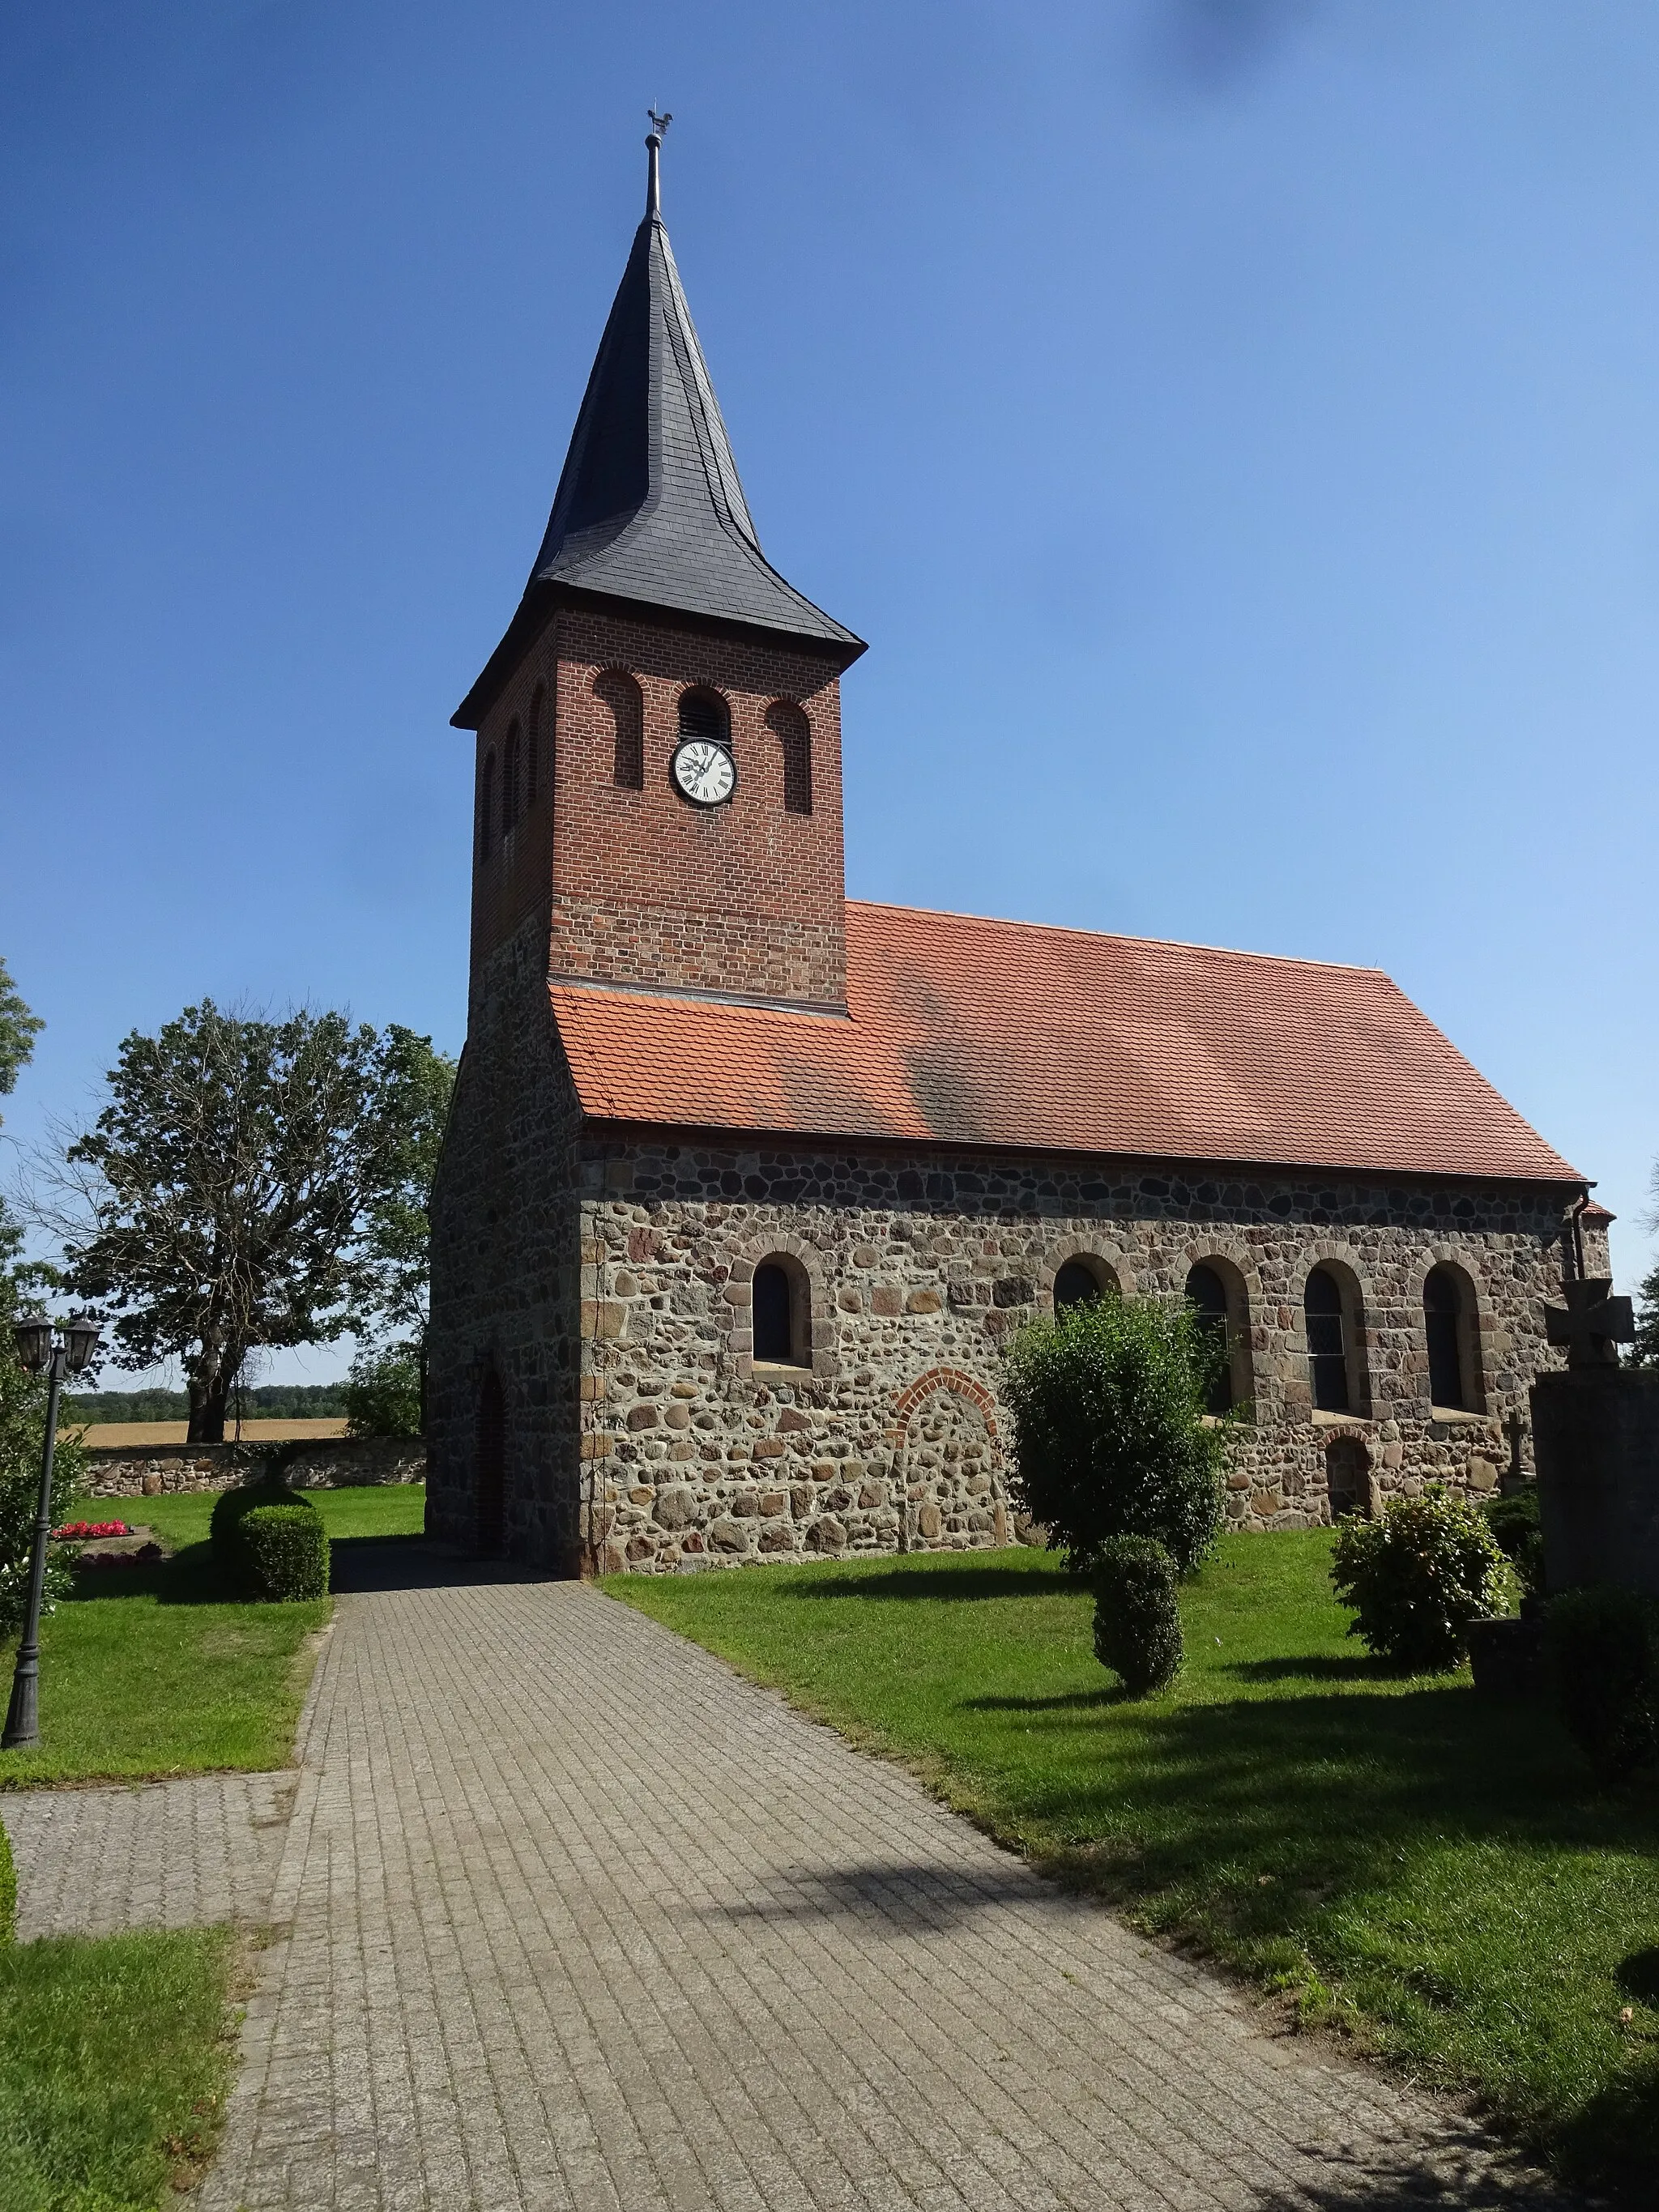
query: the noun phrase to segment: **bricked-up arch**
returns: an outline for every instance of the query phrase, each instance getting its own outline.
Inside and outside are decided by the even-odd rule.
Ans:
[[[533,805],[538,800],[545,739],[544,726],[546,708],[546,692],[544,684],[538,684],[533,693],[526,724],[526,798],[527,805]]]
[[[499,1556],[504,1547],[506,1507],[506,1410],[503,1387],[493,1364],[485,1371],[479,1389],[475,1470],[476,1541],[478,1552],[487,1557]]]
[[[710,686],[698,685],[685,690],[678,699],[678,729],[681,738],[700,738],[731,746],[731,716],[726,700]]]
[[[501,824],[504,836],[516,826],[521,811],[523,787],[522,733],[520,722],[515,719],[510,726],[503,752],[501,802]]]
[[[775,701],[768,708],[765,719],[768,726],[779,741],[781,762],[783,798],[786,812],[809,816],[812,811],[811,740],[810,725],[803,709],[793,701]]]
[[[894,1405],[900,1436],[896,1468],[904,1541],[929,1549],[988,1548],[1008,1542],[1008,1517],[994,1398],[974,1377],[943,1366],[928,1370],[899,1393]]]
[[[593,695],[608,708],[613,723],[612,780],[617,787],[638,790],[644,787],[643,700],[638,680],[623,670],[607,669],[594,678]]]
[[[1480,1351],[1478,1303],[1474,1284],[1462,1267],[1442,1259],[1431,1269],[1424,1283],[1423,1303],[1430,1398],[1434,1408],[1473,1413],[1486,1410]]]
[[[750,1290],[753,1358],[757,1364],[791,1365],[810,1371],[811,1362],[811,1285],[805,1267],[793,1254],[780,1251],[770,1253],[756,1264]]]
[[[488,860],[492,848],[495,824],[496,763],[495,750],[491,747],[486,750],[481,770],[478,804],[478,855],[481,861]]]

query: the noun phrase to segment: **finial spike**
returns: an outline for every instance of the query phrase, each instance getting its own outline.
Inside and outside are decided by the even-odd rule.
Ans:
[[[648,174],[647,214],[647,219],[660,218],[659,155],[663,138],[672,119],[672,112],[659,112],[653,106],[647,110],[653,128],[646,139],[648,158]]]

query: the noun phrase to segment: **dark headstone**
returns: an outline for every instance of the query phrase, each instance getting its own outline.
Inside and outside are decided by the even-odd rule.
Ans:
[[[1588,1365],[1540,1377],[1530,1391],[1547,1587],[1551,1593],[1595,1582],[1621,1584],[1659,1599],[1659,1372]]]

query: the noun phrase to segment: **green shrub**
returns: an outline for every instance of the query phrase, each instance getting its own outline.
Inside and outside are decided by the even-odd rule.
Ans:
[[[0,1945],[9,1944],[15,1939],[16,1912],[16,1882],[15,1864],[9,1841],[3,1823],[0,1821]]]
[[[216,1571],[230,1589],[240,1591],[249,1587],[251,1568],[244,1537],[244,1524],[249,1514],[265,1508],[297,1506],[315,1514],[307,1499],[288,1488],[278,1468],[269,1469],[257,1480],[222,1493],[215,1504],[210,1522],[210,1540]]]
[[[253,1597],[269,1601],[313,1599],[327,1595],[330,1577],[330,1543],[322,1519],[308,1504],[297,1498],[288,1504],[258,1505],[241,1518],[239,1535],[246,1565],[246,1587]]]
[[[1358,1614],[1348,1632],[1360,1636],[1373,1654],[1412,1672],[1448,1672],[1466,1656],[1469,1625],[1502,1612],[1511,1585],[1507,1562],[1483,1514],[1434,1487],[1421,1498],[1398,1502],[1378,1522],[1346,1521],[1339,1528],[1331,1573],[1339,1598]]]
[[[1222,1475],[1231,1442],[1229,1425],[1206,1421],[1206,1401],[1217,1353],[1190,1309],[1145,1299],[1103,1297],[1023,1328],[1007,1355],[1002,1391],[1013,1415],[1016,1503],[1048,1528],[1074,1573],[1091,1573],[1108,1539],[1125,1534],[1154,1538],[1166,1548],[1181,1574],[1189,1573],[1214,1545],[1222,1517]]]
[[[1108,1539],[1099,1548],[1094,1569],[1095,1592],[1094,1648],[1100,1662],[1115,1671],[1133,1694],[1143,1695],[1171,1681],[1182,1665],[1183,1650],[1174,1563],[1164,1546],[1148,1537],[1125,1535]]]
[[[422,1433],[421,1358],[417,1345],[398,1342],[377,1350],[361,1351],[353,1363],[343,1394],[348,1431],[352,1437],[417,1437]]]
[[[1558,1711],[1567,1729],[1603,1781],[1615,1782],[1659,1756],[1659,1629],[1653,1606],[1633,1591],[1608,1584],[1564,1591],[1550,1601],[1545,1617],[1545,1659]]]
[[[1493,1498],[1483,1509],[1487,1523],[1512,1566],[1523,1589],[1533,1595],[1544,1593],[1544,1559],[1537,1484],[1528,1483],[1510,1493]]]

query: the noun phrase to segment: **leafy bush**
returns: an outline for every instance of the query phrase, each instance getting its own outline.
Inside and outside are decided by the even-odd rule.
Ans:
[[[240,1592],[250,1587],[252,1571],[244,1534],[245,1520],[254,1511],[274,1507],[296,1506],[315,1516],[308,1500],[289,1488],[282,1479],[280,1466],[266,1472],[259,1480],[223,1492],[215,1503],[210,1522],[210,1540],[215,1568],[228,1587]]]
[[[1109,1538],[1122,1535],[1153,1537],[1166,1548],[1181,1574],[1189,1573],[1214,1545],[1222,1518],[1222,1475],[1230,1445],[1229,1428],[1203,1418],[1217,1350],[1189,1310],[1151,1300],[1103,1298],[1072,1308],[1054,1321],[1040,1320],[1019,1332],[1006,1360],[1002,1392],[1013,1413],[1016,1503],[1048,1528],[1074,1573],[1091,1573]]]
[[[1182,1664],[1183,1649],[1174,1563],[1167,1549],[1154,1539],[1125,1534],[1108,1539],[1100,1547],[1093,1571],[1095,1589],[1094,1648],[1100,1662],[1117,1672],[1129,1692],[1140,1696],[1172,1680]]]
[[[348,1433],[353,1437],[417,1437],[422,1434],[421,1362],[418,1347],[414,1343],[401,1342],[361,1352],[354,1361],[343,1394]]]
[[[1558,1710],[1568,1731],[1604,1781],[1615,1782],[1659,1757],[1659,1627],[1653,1606],[1633,1591],[1614,1586],[1601,1585],[1565,1591],[1550,1601],[1545,1617],[1546,1661]]]
[[[1486,1520],[1479,1510],[1434,1487],[1419,1499],[1398,1501],[1378,1522],[1345,1521],[1339,1528],[1331,1571],[1337,1595],[1358,1614],[1348,1632],[1360,1636],[1373,1654],[1412,1672],[1449,1672],[1466,1656],[1469,1625],[1500,1613],[1510,1587],[1507,1562]]]
[[[1483,1509],[1488,1524],[1524,1589],[1531,1595],[1541,1595],[1544,1589],[1544,1561],[1538,1489],[1534,1482],[1510,1493],[1493,1498]]]
[[[242,1517],[238,1527],[250,1595],[269,1601],[313,1599],[328,1595],[330,1575],[330,1541],[320,1517],[308,1504],[297,1498],[288,1504],[258,1505]]]
[[[3,1824],[0,1821],[0,1946],[11,1942],[15,1936],[16,1883],[15,1864],[9,1838]]]

